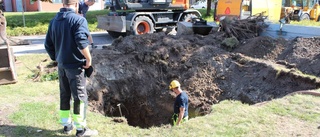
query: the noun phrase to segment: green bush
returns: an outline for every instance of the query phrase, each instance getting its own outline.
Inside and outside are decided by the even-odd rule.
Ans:
[[[58,71],[55,71],[44,75],[41,77],[41,81],[49,81],[58,80]]]
[[[4,14],[6,18],[7,24],[7,26],[6,31],[8,36],[13,36],[34,35],[42,35],[46,34],[48,28],[49,22],[53,19],[56,14],[56,12],[24,12],[22,15],[22,12],[5,12]],[[88,26],[90,31],[93,32],[98,31],[102,31],[98,29],[97,28],[97,20],[96,16],[98,15],[102,15],[106,14],[110,11],[108,10],[99,10],[95,11],[89,11],[86,18],[88,22]]]

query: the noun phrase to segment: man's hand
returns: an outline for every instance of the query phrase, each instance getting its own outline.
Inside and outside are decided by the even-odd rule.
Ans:
[[[184,114],[185,108],[183,107],[178,108],[180,109],[179,115],[178,118],[176,125],[178,126],[182,121]]]
[[[82,50],[81,51],[81,52],[84,56],[86,58],[86,62],[85,66],[82,67],[86,69],[89,68],[92,64],[91,55],[89,50],[89,46],[88,46]]]
[[[91,65],[91,59],[90,61],[86,61],[85,67],[84,65],[83,68],[88,69]]]
[[[51,67],[55,67],[59,64],[55,61],[54,61],[50,62],[51,63],[47,66]]]

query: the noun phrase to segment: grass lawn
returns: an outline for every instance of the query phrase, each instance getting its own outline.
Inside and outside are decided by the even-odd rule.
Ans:
[[[100,113],[92,112],[88,112],[87,121],[89,128],[98,129],[100,137],[121,137],[126,136],[139,137],[143,136],[152,137],[180,137],[184,136],[193,137],[208,137],[215,136],[230,137],[239,136],[254,137],[259,136],[264,137],[275,136],[280,137],[303,136],[320,136],[320,129],[317,128],[320,126],[320,97],[308,95],[285,96],[285,97],[254,105],[242,104],[241,102],[233,100],[226,100],[212,106],[212,113],[207,115],[190,119],[188,122],[180,126],[174,127],[167,125],[145,129],[130,126],[125,123],[118,123],[114,122],[112,117],[106,117]],[[38,72],[37,66],[41,63],[46,66],[49,62],[41,62],[46,59],[50,60],[47,54],[32,54],[30,55],[17,56],[16,69],[18,80],[17,84],[0,85],[0,137],[14,137],[18,136],[39,137],[49,137],[66,136],[61,134],[62,126],[58,124],[59,96],[58,80],[44,81],[37,82],[32,80]],[[21,13],[9,13],[5,13],[8,22],[7,29],[8,36],[25,35],[34,35],[45,34],[49,22],[55,14],[55,12],[40,13],[38,12],[29,12],[25,13],[25,28],[23,22]],[[87,15],[90,31],[102,31],[96,29],[97,22],[96,15],[108,14],[106,9],[99,11],[90,11]],[[209,21],[213,20],[213,16],[202,16]],[[205,15],[205,9],[201,9],[200,12]],[[308,21],[305,25],[311,25]],[[76,133],[73,130],[72,136]]]
[[[92,112],[88,112],[88,127],[99,130],[99,136],[104,137],[121,137],[126,136],[139,137],[143,136],[154,137],[165,136],[163,137],[183,136],[194,137],[199,136],[203,137],[220,136],[230,137],[239,136],[279,136],[283,137],[300,136],[320,136],[320,129],[317,129],[320,124],[320,97],[305,95],[293,95],[260,104],[252,105],[243,104],[238,101],[226,100],[212,106],[213,110],[209,115],[193,118],[181,126],[173,127],[169,125],[164,125],[160,127],[152,127],[148,129],[144,129],[130,126],[124,123],[118,123],[114,122],[112,117],[106,117],[99,113]],[[16,84],[0,85],[0,136],[6,137],[11,136],[48,137],[64,136],[61,132],[62,126],[58,124],[59,97],[58,80],[50,81],[34,82],[32,79],[37,72],[36,66],[42,61],[50,58],[45,54],[34,54],[30,55],[17,56],[17,60],[16,64],[18,77],[18,81]],[[42,62],[45,65],[50,62]]]

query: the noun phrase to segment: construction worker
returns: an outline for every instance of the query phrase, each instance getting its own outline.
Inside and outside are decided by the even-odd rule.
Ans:
[[[86,0],[83,2],[82,0],[79,4],[79,6],[78,13],[82,16],[86,18],[86,14],[89,9],[89,7],[93,5],[95,2],[95,0]]]
[[[95,2],[95,0],[83,0],[85,1],[81,1],[79,4],[78,13],[79,15],[84,17],[85,18],[86,18],[86,14],[88,11],[90,6],[92,6]],[[91,35],[91,33],[88,38],[91,46],[92,48],[96,48],[96,46],[94,44],[93,39]]]
[[[59,114],[60,118],[59,122],[63,125],[63,133],[70,134],[75,126],[76,130],[76,135],[77,137],[98,135],[98,131],[89,129],[86,122],[86,111],[88,103],[88,97],[86,89],[86,83],[85,70],[91,67],[92,63],[91,53],[90,55],[88,38],[89,34],[88,24],[86,19],[76,14],[76,11],[78,7],[78,0],[63,0],[63,6],[53,19],[50,22],[44,44],[46,51],[52,60],[57,62],[58,70],[60,93],[60,109]],[[73,98],[73,112],[71,112],[72,108],[70,102]]]
[[[177,96],[175,100],[174,107],[174,113],[172,117],[173,125],[179,125],[184,122],[188,121],[188,95],[181,89],[180,84],[177,80],[173,80],[170,84],[169,89],[174,92]]]

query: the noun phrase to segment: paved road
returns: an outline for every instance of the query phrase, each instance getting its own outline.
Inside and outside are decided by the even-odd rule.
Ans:
[[[23,55],[26,54],[45,53],[47,53],[46,52],[44,48],[44,43],[45,35],[41,35],[37,36],[29,36],[13,37],[11,38],[18,39],[27,41],[31,44],[27,45],[19,45],[11,46],[13,50],[15,56]],[[113,40],[113,38],[106,32],[95,32],[91,34],[93,38],[93,40],[96,46],[98,46],[98,48],[102,48],[103,46],[107,46],[111,44]]]
[[[295,38],[298,37],[310,38],[311,37],[319,37],[320,35],[320,27],[316,26],[306,26],[287,24],[283,25],[282,30],[282,32],[278,30],[280,30],[280,24],[278,23],[268,23],[269,27],[260,35],[265,36],[267,36],[275,38],[282,38],[290,40]]]

